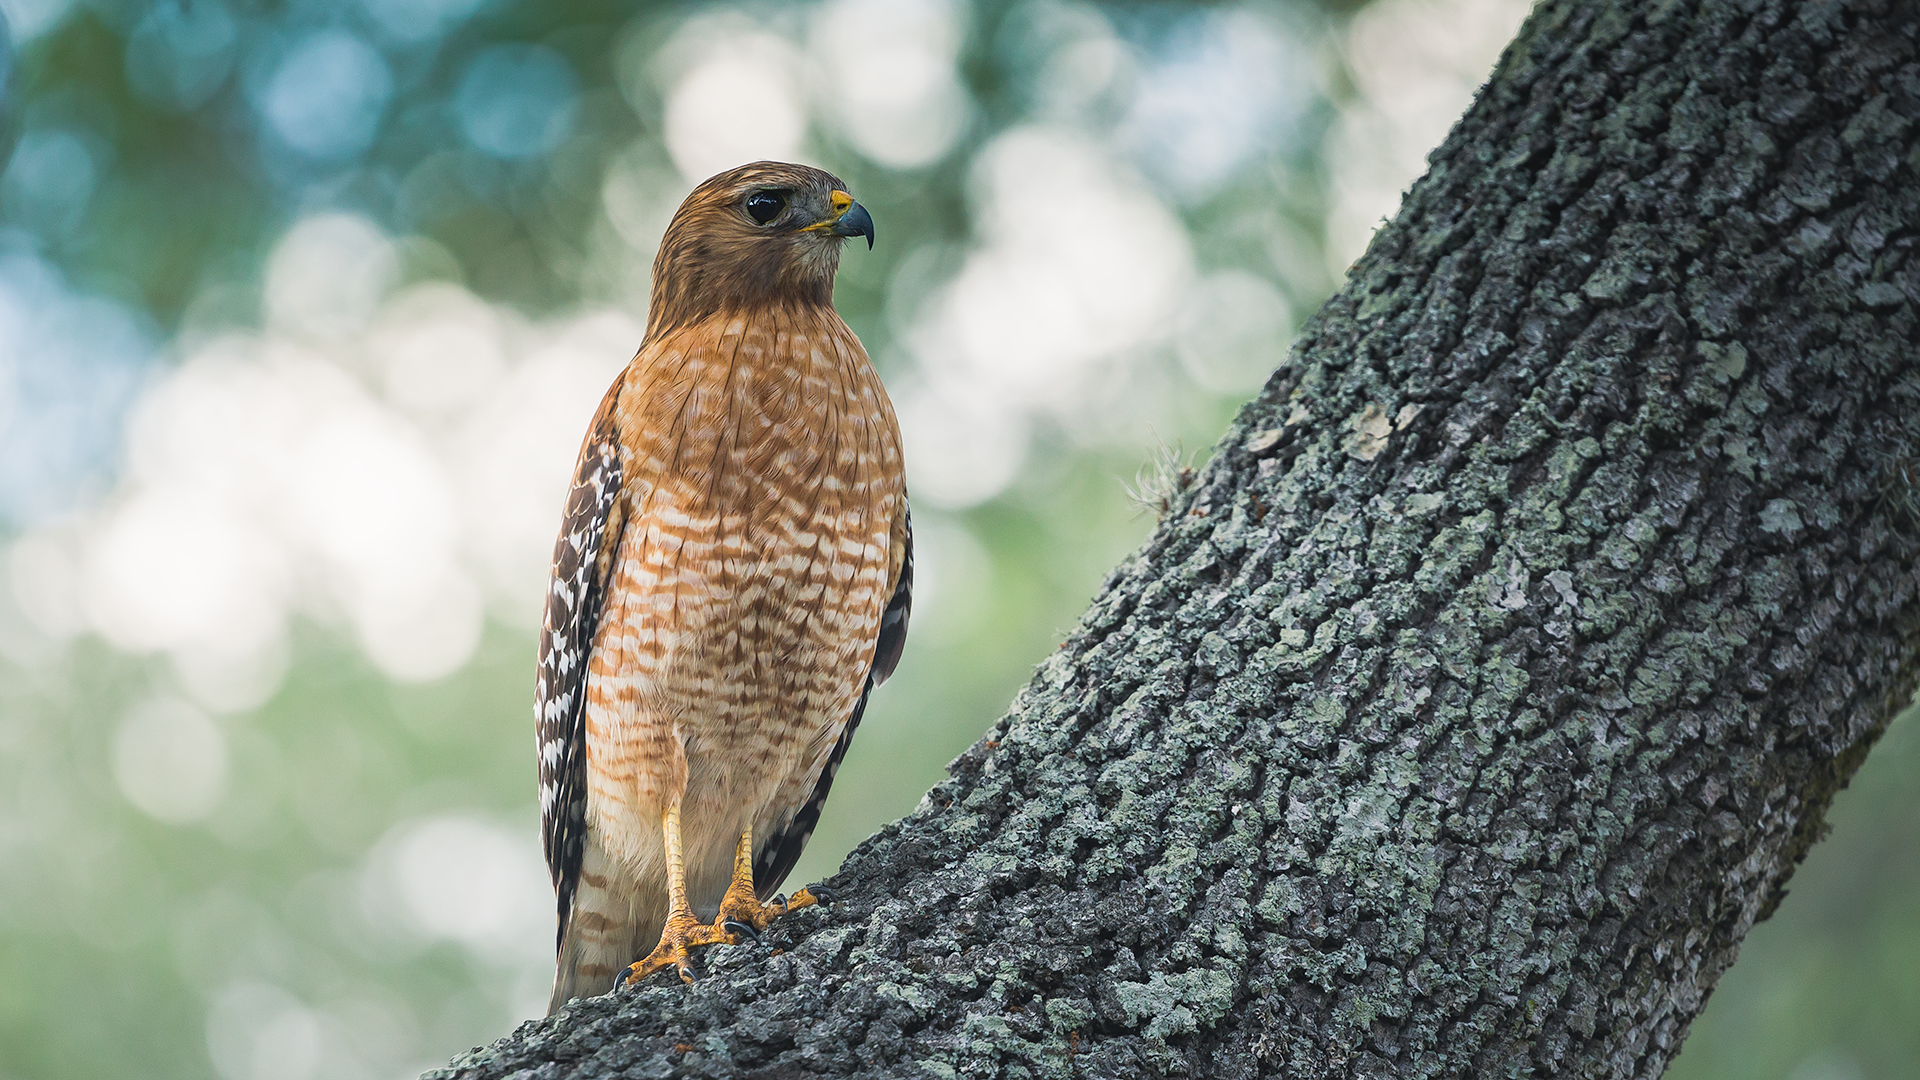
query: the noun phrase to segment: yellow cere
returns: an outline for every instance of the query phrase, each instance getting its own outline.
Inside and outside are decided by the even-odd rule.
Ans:
[[[832,215],[800,231],[817,231],[833,227],[837,222],[855,202],[854,198],[846,191],[836,189],[830,193],[830,199],[833,209]]]

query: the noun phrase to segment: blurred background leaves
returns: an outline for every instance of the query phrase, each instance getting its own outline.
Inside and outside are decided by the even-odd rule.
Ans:
[[[896,680],[878,695],[795,881],[823,878],[877,824],[910,810],[950,757],[977,737],[1150,523],[1122,490],[1145,459],[1208,447],[1417,174],[1526,12],[1523,0],[1087,4],[1042,0],[831,0],[714,5],[502,0],[0,0],[6,160],[0,179],[0,1078],[220,1076],[232,1080],[407,1076],[542,1011],[550,976],[552,896],[537,847],[530,717],[533,641],[562,491],[587,416],[640,338],[652,252],[673,208],[704,175],[755,157],[802,159],[836,170],[875,215],[881,245],[844,260],[837,300],[890,384],[906,430],[921,556],[913,639]],[[1908,720],[1875,752],[1777,917],[1761,927],[1696,1031],[1677,1074],[1823,1080],[1904,1075],[1920,1054],[1920,736]]]

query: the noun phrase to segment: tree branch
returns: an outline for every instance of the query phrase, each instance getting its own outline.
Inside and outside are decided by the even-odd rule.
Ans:
[[[1822,825],[1823,810],[1914,685],[1920,378],[1916,341],[1920,86],[1912,4],[1551,0],[1538,8],[1424,178],[1139,553],[1113,572],[1070,639],[914,813],[863,843],[832,882],[842,901],[777,923],[770,950],[712,949],[712,975],[689,989],[667,979],[575,1005],[431,1076],[1658,1076],[1752,923],[1766,915]]]

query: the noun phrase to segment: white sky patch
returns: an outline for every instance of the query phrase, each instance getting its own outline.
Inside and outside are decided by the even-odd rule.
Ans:
[[[459,539],[451,482],[418,429],[390,411],[358,401],[320,418],[291,449],[287,481],[301,494],[286,505],[294,536],[304,538],[333,576],[332,587],[369,658],[394,678],[418,682],[447,675],[464,663],[478,642],[483,612],[474,584],[452,564]]]
[[[85,604],[94,626],[116,647],[137,652],[204,645],[224,638],[238,647],[264,641],[278,633],[290,570],[274,539],[213,493],[192,484],[162,484],[141,490],[116,507],[88,544]]]
[[[244,345],[229,341],[216,343],[164,379],[138,406],[130,424],[127,481],[86,532],[80,590],[91,626],[119,648],[134,652],[170,651],[202,703],[214,708],[246,708],[272,694],[285,661],[286,613],[300,583],[299,548],[289,544],[275,512],[277,501],[290,495],[278,465],[285,461],[284,442],[329,395],[350,392],[348,380],[315,363],[279,368],[255,363]]]
[[[7,553],[8,589],[12,602],[45,640],[63,643],[88,628],[77,601],[79,569],[70,537],[34,533],[20,538]]]
[[[483,629],[485,609],[480,593],[470,577],[461,572],[428,570],[397,588],[390,588],[363,596],[349,613],[365,653],[390,677],[406,682],[421,682],[447,677],[465,664],[477,646]]]
[[[1530,0],[1381,0],[1362,9],[1349,28],[1345,42],[1348,64],[1360,94],[1345,105],[1327,137],[1325,153],[1332,176],[1333,203],[1327,218],[1327,268],[1336,281],[1344,280],[1347,268],[1363,251],[1380,222],[1396,213],[1403,193],[1426,169],[1426,156],[1441,143],[1491,73],[1492,67],[1531,8]]]
[[[973,101],[957,76],[956,57],[964,36],[963,12],[954,0],[829,0],[816,9],[811,20],[808,55],[813,58],[823,91],[821,105],[835,127],[864,157],[890,168],[914,168],[934,163],[951,150],[968,125]]]
[[[364,399],[343,401],[311,418],[311,423],[289,442],[284,481],[301,493],[283,505],[291,532],[338,572],[344,586],[379,590],[400,586],[379,579],[419,576],[432,565],[432,556],[446,552],[456,540],[454,510],[446,476],[417,429],[392,412]]]
[[[229,775],[229,755],[225,738],[215,723],[194,706],[178,700],[154,700],[137,708],[122,721],[113,743],[113,773],[122,794],[136,807],[153,818],[182,826],[202,820],[217,808],[225,794]]]

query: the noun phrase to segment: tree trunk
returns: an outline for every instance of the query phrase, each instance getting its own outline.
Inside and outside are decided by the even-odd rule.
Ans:
[[[1539,6],[1425,176],[1136,556],[1114,571],[1071,638],[915,812],[863,843],[832,882],[840,902],[777,923],[768,951],[714,948],[710,976],[689,989],[671,978],[575,1005],[431,1076],[1655,1077],[1821,827],[1828,802],[1914,687],[1920,511],[1919,259],[1920,83],[1915,4],[1552,0]]]

